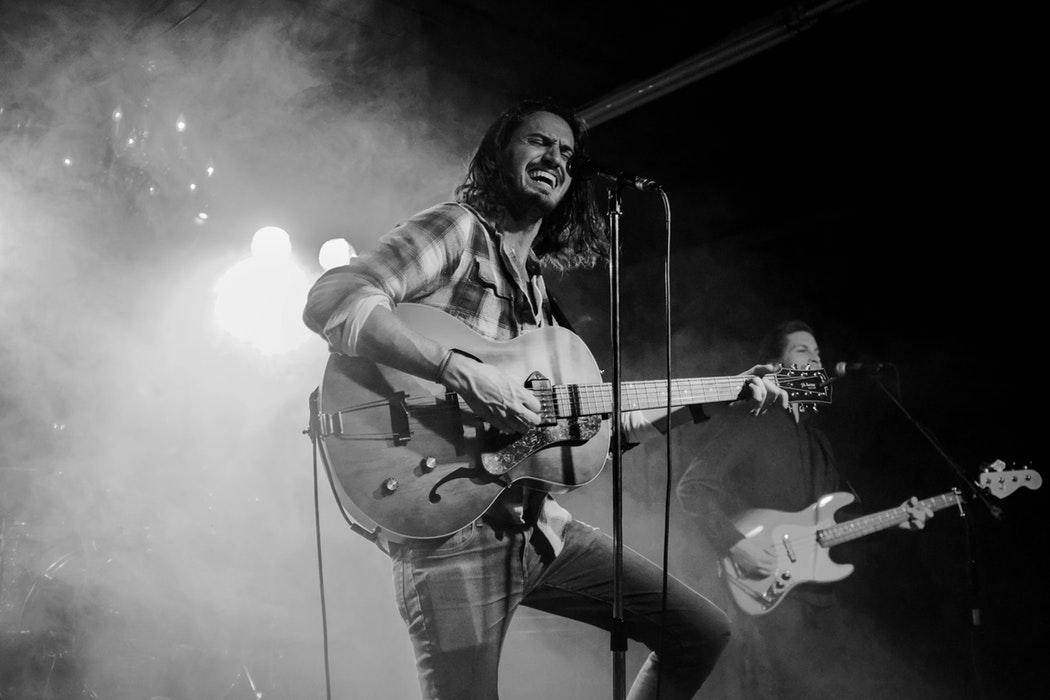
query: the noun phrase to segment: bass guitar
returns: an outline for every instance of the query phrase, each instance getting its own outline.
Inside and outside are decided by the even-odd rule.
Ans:
[[[852,573],[854,566],[832,562],[829,551],[831,547],[898,525],[908,519],[907,510],[902,506],[839,523],[835,522],[835,513],[855,499],[852,494],[841,492],[824,496],[807,509],[794,513],[765,509],[754,509],[743,512],[734,519],[734,525],[748,538],[759,538],[772,545],[776,553],[777,565],[773,574],[762,577],[750,577],[740,571],[731,557],[727,555],[721,559],[721,573],[734,601],[741,611],[751,615],[762,615],[774,609],[796,585],[809,582],[822,583],[841,580]],[[990,470],[980,474],[979,486],[990,494],[1002,499],[1020,488],[1038,489],[1041,485],[1041,476],[1030,469],[1004,471],[1002,461],[996,461]],[[956,490],[921,501],[921,505],[935,511],[963,503],[963,496]]]
[[[401,543],[445,537],[477,520],[504,490],[522,480],[531,487],[551,491],[570,490],[595,480],[609,458],[613,394],[582,339],[563,327],[545,327],[502,342],[487,340],[457,319],[435,308],[401,303],[396,313],[410,328],[449,347],[457,348],[520,379],[540,399],[542,423],[523,435],[505,435],[481,422],[458,396],[441,385],[362,359],[332,353],[326,367],[313,418],[334,494],[347,515],[370,535]],[[671,406],[733,401],[739,397],[748,380],[747,375],[672,380],[670,384]],[[794,403],[831,403],[831,388],[825,370],[780,369],[774,379]],[[659,380],[621,383],[621,411],[667,407],[668,382]]]

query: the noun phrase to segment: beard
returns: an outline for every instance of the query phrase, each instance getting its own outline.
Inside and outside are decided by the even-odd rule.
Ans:
[[[557,209],[560,203],[564,200],[564,196],[557,198],[538,192],[512,186],[507,188],[506,209],[511,216],[518,220],[541,219],[548,217]]]

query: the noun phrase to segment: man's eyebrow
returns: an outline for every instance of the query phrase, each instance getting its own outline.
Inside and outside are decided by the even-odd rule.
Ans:
[[[525,137],[528,138],[539,137],[550,143],[557,143],[564,146],[568,146],[570,148],[575,148],[573,141],[564,141],[555,136],[545,132],[537,131],[526,133]]]

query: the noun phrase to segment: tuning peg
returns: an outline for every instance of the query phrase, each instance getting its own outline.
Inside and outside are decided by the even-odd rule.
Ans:
[[[981,472],[985,473],[994,472],[1000,472],[1004,470],[1006,466],[1004,462],[1000,459],[996,459],[993,463],[986,464],[981,467]]]

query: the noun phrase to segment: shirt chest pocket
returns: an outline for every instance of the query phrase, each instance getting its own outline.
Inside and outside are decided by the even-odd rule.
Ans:
[[[512,281],[498,271],[491,260],[476,257],[473,263],[473,279],[480,288],[507,302],[513,302],[516,296]]]

